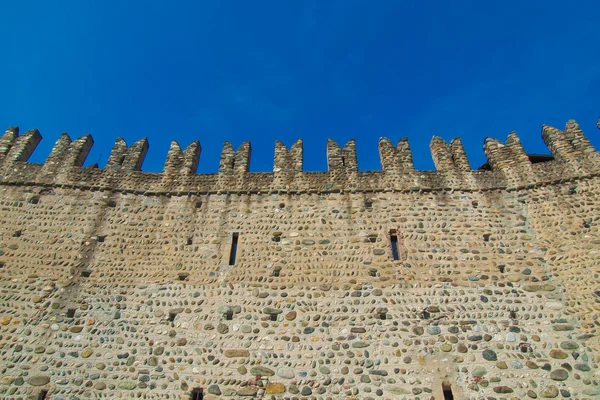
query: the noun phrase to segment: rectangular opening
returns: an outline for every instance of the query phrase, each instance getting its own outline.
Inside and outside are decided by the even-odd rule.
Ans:
[[[277,268],[273,270],[273,275],[271,276],[276,277],[280,277],[281,268]]]
[[[97,241],[101,243],[105,241],[106,235],[97,235]]]
[[[277,316],[278,318],[277,314],[270,314],[270,320],[273,321],[277,321]]]
[[[373,201],[369,199],[365,201],[365,208],[368,209],[372,209]]]
[[[499,272],[501,273],[505,273],[505,265],[499,265],[498,268]]]
[[[273,236],[272,239],[272,241],[277,243],[280,242],[281,238],[280,236]]]
[[[22,232],[23,231],[20,230],[16,231],[13,235],[13,237],[21,237],[22,233]]]
[[[48,394],[48,390],[41,390],[38,395],[37,399],[40,400],[44,400],[46,399]]]
[[[203,400],[203,389],[201,388],[196,388],[192,390],[191,400]]]
[[[83,270],[81,273],[81,277],[86,277],[84,278],[90,277],[90,276],[92,272],[91,270]]]
[[[449,383],[445,382],[444,382],[442,386],[443,396],[444,396],[444,400],[454,400],[453,394],[451,389],[451,385]]]
[[[188,245],[192,245],[193,243],[193,238],[191,237],[190,236],[187,240],[186,244]]]
[[[202,208],[202,201],[198,201],[197,203],[196,201],[195,208],[198,209]]]
[[[169,322],[174,322],[175,319],[177,315],[177,313],[175,313],[171,312],[170,314],[169,312],[169,319],[168,317]]]
[[[68,308],[67,315],[66,313],[67,318],[73,318],[75,314],[76,310],[75,308],[70,308],[69,310]]]
[[[385,313],[381,313],[380,312],[379,317],[382,320],[386,320],[387,318],[387,314]]]
[[[228,320],[232,320],[233,316],[233,311],[228,311],[223,315],[225,315],[225,319]]]
[[[346,166],[346,160],[344,156],[341,157],[342,166]]]
[[[399,260],[399,259],[398,238],[395,230],[391,230],[390,233],[390,241],[393,259],[394,260]]]
[[[239,234],[240,233],[236,232],[232,234],[232,241],[230,254],[229,261],[229,265],[235,265],[236,261]]]
[[[369,271],[369,275],[372,277],[377,277],[377,271],[378,270],[374,269]]]

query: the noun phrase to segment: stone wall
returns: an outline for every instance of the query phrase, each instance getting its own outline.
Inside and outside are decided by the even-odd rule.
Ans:
[[[36,130],[21,135],[10,129],[0,140],[0,399],[37,399],[44,390],[51,399],[190,399],[195,388],[203,389],[204,399],[248,398],[279,399],[444,399],[443,387],[452,392],[454,399],[599,398],[600,388],[597,376],[600,346],[597,334],[600,288],[599,219],[600,158],[573,121],[562,131],[545,127],[543,134],[555,160],[532,164],[513,133],[505,144],[489,139],[484,146],[492,171],[470,171],[461,141],[434,138],[431,149],[438,171],[415,171],[406,139],[395,146],[385,138],[380,143],[383,171],[358,172],[354,144],[328,143],[329,172],[303,173],[301,141],[289,149],[277,143],[273,173],[250,173],[250,143],[237,150],[226,144],[218,174],[195,175],[201,145],[195,141],[184,151],[174,142],[163,174],[139,172],[148,144],[143,140],[129,147],[120,139],[105,169],[81,167],[93,141],[89,136],[73,141],[64,134],[44,166],[26,162],[41,137]]]

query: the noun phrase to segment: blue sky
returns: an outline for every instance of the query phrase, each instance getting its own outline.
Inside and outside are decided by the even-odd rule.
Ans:
[[[548,152],[539,135],[542,123],[562,128],[568,119],[576,119],[599,150],[599,131],[594,127],[600,114],[600,1],[399,1],[395,0],[211,1],[39,1],[5,1],[0,3],[3,27],[0,49],[4,57],[0,67],[0,125],[40,130],[44,138],[30,161],[43,162],[60,133],[67,132],[74,138],[91,132],[96,143],[86,162],[105,164],[117,135],[129,143],[146,136],[151,147],[142,170],[161,171],[172,138],[183,147],[198,138],[203,148],[198,172],[216,172],[224,139],[236,146],[249,139],[253,146],[251,171],[272,171],[275,138],[290,146],[297,138],[304,138],[305,171],[326,170],[326,139],[330,137],[342,145],[350,138],[356,138],[360,170],[380,169],[377,147],[378,138],[385,135],[394,142],[408,135],[417,169],[433,169],[428,144],[434,134],[448,140],[461,135],[473,168],[485,162],[482,145],[487,135],[504,141],[509,131],[516,130],[528,152]]]

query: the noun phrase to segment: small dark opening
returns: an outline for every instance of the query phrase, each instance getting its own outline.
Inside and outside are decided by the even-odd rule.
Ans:
[[[232,320],[233,316],[233,311],[228,311],[223,315],[225,315],[225,319],[228,320]]]
[[[369,273],[371,277],[377,277],[377,270],[370,270]]]
[[[21,237],[22,233],[22,232],[23,231],[20,230],[16,231],[13,235],[13,237]]]
[[[34,197],[29,200],[30,205],[31,204],[34,204],[35,205],[39,203],[39,199],[38,197]]]
[[[203,389],[201,388],[196,388],[192,390],[191,400],[203,400]]]
[[[393,231],[390,231],[390,239],[391,247],[393,258],[393,260],[399,260],[398,239],[397,235],[395,230],[391,230]]]
[[[192,245],[193,244],[193,240],[190,236],[187,240],[186,244],[188,245]]]
[[[444,400],[454,400],[453,394],[451,389],[451,385],[447,383],[444,383],[442,387],[443,395],[444,396]]]
[[[377,238],[374,236],[369,236],[368,239],[371,243],[375,243]]]
[[[180,273],[179,272],[178,277],[179,281],[186,281],[188,279],[189,275],[188,273],[184,272]]]
[[[240,233],[236,232],[232,234],[232,241],[230,255],[229,261],[229,265],[235,265],[236,261],[238,242],[239,234]]]
[[[197,203],[196,201],[195,208],[198,209],[202,208],[202,203],[203,205],[202,201],[198,201]]]
[[[585,220],[583,220],[582,226],[587,229],[591,228],[591,226],[590,222],[589,222]]]
[[[276,314],[270,314],[270,320],[273,321],[277,321],[278,315]]]
[[[285,203],[280,203],[279,206],[280,210],[281,209],[285,208]]]
[[[85,270],[81,272],[81,277],[86,277],[84,278],[90,277],[90,276],[92,272],[91,270]]]
[[[501,273],[505,273],[505,265],[499,265],[498,268],[499,272]]]
[[[517,317],[517,313],[514,311],[510,311],[509,316],[512,319],[516,319]]]
[[[342,166],[346,166],[346,161],[344,156],[341,157],[342,165]]]
[[[576,194],[576,189],[578,188],[574,187],[570,187],[569,190],[569,194],[572,195]]]
[[[0,262],[0,269],[4,268],[5,266],[5,262]]]
[[[365,208],[368,209],[372,209],[373,201],[369,199],[365,201]]]
[[[108,207],[114,208],[117,205],[115,201],[111,200],[112,201],[109,201],[106,203]]]
[[[386,320],[387,318],[387,314],[385,313],[381,313],[380,312],[379,317],[382,320]]]
[[[45,400],[48,394],[48,390],[41,390],[38,395],[37,399],[40,400]]]
[[[419,315],[421,319],[430,319],[430,312],[426,311],[428,310],[423,310]]]
[[[280,236],[273,236],[272,239],[273,242],[280,242],[281,239]]]
[[[281,269],[277,268],[279,269],[274,269],[273,272],[273,277],[280,277],[280,275]]]
[[[484,233],[483,238],[485,242],[489,242],[491,234],[485,234]]]
[[[74,308],[69,308],[66,314],[67,319],[68,318],[73,318],[75,315],[76,309]]]
[[[97,241],[101,243],[105,242],[106,235],[97,235]]]
[[[472,204],[473,208],[477,208],[478,206],[478,202],[476,201],[472,201]]]
[[[169,322],[174,322],[175,319],[177,315],[177,313],[175,313],[171,312],[170,314],[169,312],[169,316],[168,318]]]

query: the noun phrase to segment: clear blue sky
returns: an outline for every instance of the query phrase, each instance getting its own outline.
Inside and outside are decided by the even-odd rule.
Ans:
[[[485,162],[481,144],[487,135],[503,140],[510,131],[517,130],[528,152],[548,152],[540,137],[542,123],[562,128],[567,120],[574,117],[600,150],[599,132],[594,126],[600,114],[600,1],[428,1],[368,0],[236,1],[218,0],[188,1],[4,1],[0,3],[2,26],[0,76],[0,126],[19,126],[22,131],[37,127],[45,138],[31,160],[42,163],[61,132],[67,132],[74,138],[90,132],[97,141],[86,162],[105,164],[117,135],[131,143],[146,136],[151,147],[142,170],[161,172],[171,139],[176,139],[182,147],[199,138],[203,148],[198,172],[216,172],[223,141],[230,140],[235,147],[250,139],[253,147],[251,171],[271,171],[275,138],[290,146],[298,137],[305,140],[305,170],[326,170],[326,137],[331,137],[341,145],[351,138],[356,138],[360,170],[380,169],[376,142],[381,135],[394,141],[408,135],[418,169],[433,169],[428,144],[434,134],[449,140],[461,135],[473,168]]]

